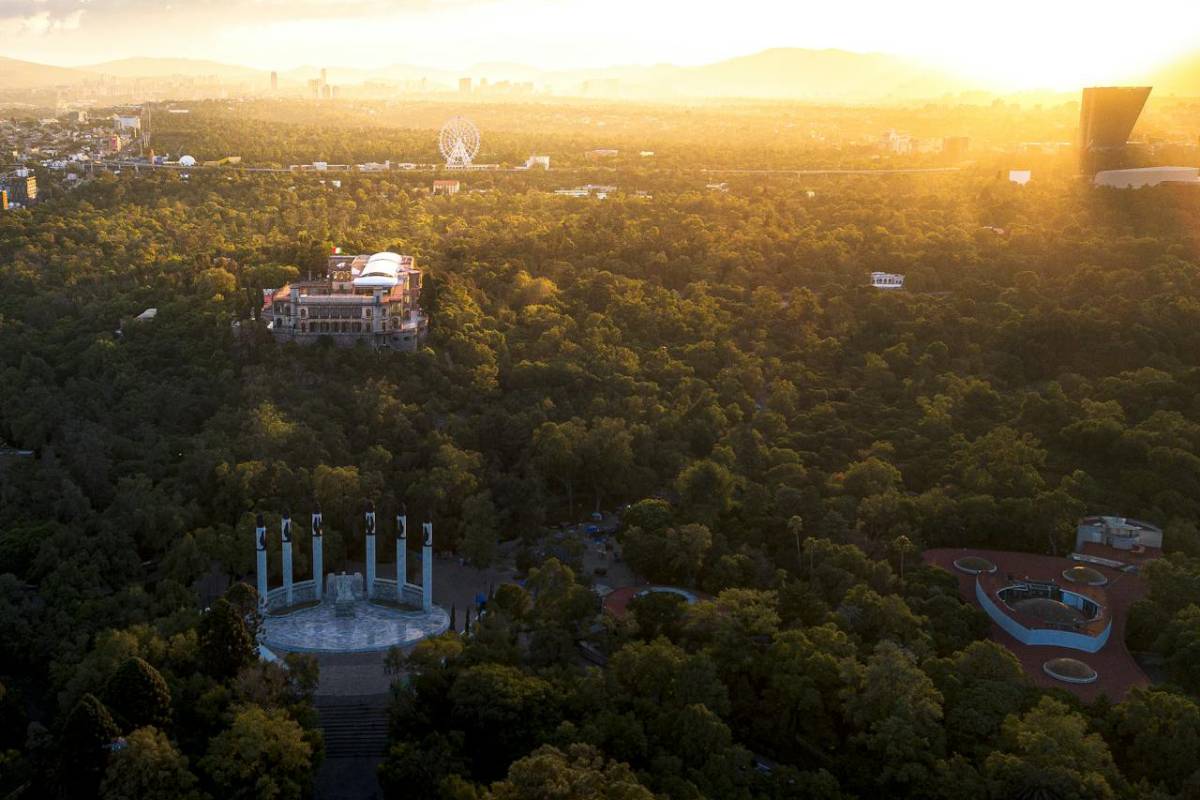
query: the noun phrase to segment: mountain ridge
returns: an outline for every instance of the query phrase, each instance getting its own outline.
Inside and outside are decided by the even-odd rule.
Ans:
[[[212,75],[217,77],[252,76],[266,76],[270,72],[250,67],[207,59],[140,57],[131,57],[81,66],[74,69],[91,73],[129,78],[154,78],[183,76],[190,77],[203,77]]]
[[[934,99],[966,92],[1017,94],[1037,87],[1003,93],[989,92],[979,83],[912,58],[880,52],[858,52],[834,48],[815,49],[779,47],[699,65],[655,64],[548,70],[514,62],[485,62],[461,71],[401,63],[374,68],[327,66],[331,84],[349,86],[374,80],[393,81],[423,80],[450,90],[460,76],[476,79],[527,81],[567,94],[579,92],[584,81],[607,82],[602,91],[621,95],[688,98],[725,97],[860,102]],[[133,57],[74,67],[65,67],[0,57],[0,90],[37,89],[76,85],[106,77],[152,79],[213,77],[225,81],[266,86],[270,70],[204,59]],[[1158,95],[1200,96],[1200,52],[1183,56],[1140,79],[1155,86]],[[293,87],[319,75],[319,67],[306,65],[277,71],[283,85]]]
[[[91,77],[75,68],[43,64],[0,56],[0,88],[44,88],[62,84],[78,83]],[[17,86],[8,87],[11,82]]]

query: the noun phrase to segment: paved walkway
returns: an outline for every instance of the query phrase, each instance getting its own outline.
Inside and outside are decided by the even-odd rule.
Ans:
[[[392,678],[384,672],[385,651],[365,653],[341,654],[327,653],[315,654],[320,668],[319,684],[315,693],[317,698],[346,697],[365,695],[387,695],[390,689]]]
[[[380,800],[384,797],[377,778],[378,765],[382,762],[382,757],[353,757],[351,758],[327,758],[323,763],[314,782],[314,800]]]
[[[346,654],[316,654],[320,669],[320,678],[314,699],[320,718],[326,745],[326,756],[314,781],[314,800],[379,800],[383,796],[377,778],[377,770],[386,746],[387,722],[392,678],[384,672],[384,652]]]
[[[319,696],[315,699],[325,742],[325,758],[314,782],[314,800],[377,800],[383,796],[376,773],[388,745],[389,694]]]

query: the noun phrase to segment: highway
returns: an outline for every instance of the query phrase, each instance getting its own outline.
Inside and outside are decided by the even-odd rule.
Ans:
[[[525,167],[449,169],[439,164],[422,164],[411,168],[383,170],[361,170],[352,165],[332,165],[325,169],[317,170],[306,164],[293,167],[272,167],[231,164],[182,166],[177,163],[149,164],[143,161],[121,160],[83,162],[81,166],[115,171],[130,169],[136,171],[153,169],[186,172],[216,170],[263,174],[292,174],[296,175],[353,174],[372,175],[418,173],[443,173],[456,176],[480,172],[491,173],[517,173],[531,171]],[[855,169],[770,169],[714,168],[684,169],[683,172],[697,172],[707,175],[775,175],[803,177],[809,176],[925,174],[947,174],[961,171],[961,167],[924,167],[917,168]],[[619,168],[590,166],[555,168],[556,173],[608,171],[617,173]],[[0,170],[30,167],[29,164],[0,165]]]

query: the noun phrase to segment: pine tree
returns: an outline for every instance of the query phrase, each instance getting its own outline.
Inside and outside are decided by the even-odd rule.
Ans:
[[[171,694],[166,682],[155,668],[141,658],[133,657],[126,660],[111,677],[106,688],[105,699],[124,733],[146,726],[152,726],[165,731],[171,723]]]
[[[239,612],[227,600],[219,599],[202,618],[199,628],[199,639],[202,662],[207,673],[221,679],[234,677],[242,667],[254,661],[257,653],[255,644],[248,632]]]
[[[68,715],[60,739],[60,779],[68,797],[89,797],[95,795],[106,766],[111,744],[119,736],[119,730],[106,706],[91,693],[83,695]]]
[[[239,582],[232,585],[224,594],[224,598],[230,602],[241,616],[252,641],[257,642],[262,626],[262,616],[259,609],[259,598],[255,588],[244,582]]]
[[[496,510],[488,493],[484,492],[468,498],[463,505],[463,519],[464,533],[462,545],[462,552],[470,563],[477,568],[484,569],[490,566],[496,558],[497,550]]]

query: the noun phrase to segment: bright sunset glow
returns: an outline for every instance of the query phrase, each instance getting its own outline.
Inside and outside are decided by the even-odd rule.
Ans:
[[[107,0],[1,0],[0,33],[3,55],[45,63],[77,65],[133,56],[203,58],[276,70],[316,64],[369,68],[402,63],[457,70],[486,62],[515,62],[552,70],[649,63],[702,64],[774,47],[834,48],[902,54],[996,89],[1035,88],[1067,89],[1081,84],[1130,80],[1200,43],[1200,4],[1183,0],[1148,0],[1137,5],[1019,0],[1000,5],[931,0],[897,3],[860,0],[832,4],[746,0],[737,4],[622,0],[600,3],[583,0],[297,0],[214,0],[169,4]]]

